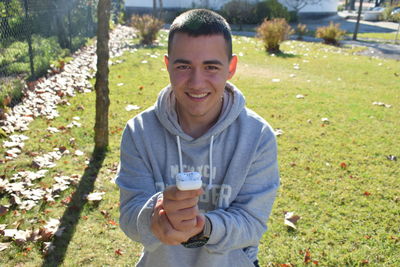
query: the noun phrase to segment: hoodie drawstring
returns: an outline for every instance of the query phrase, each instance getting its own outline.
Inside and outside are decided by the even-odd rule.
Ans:
[[[209,149],[209,174],[210,172],[209,184],[208,184],[206,189],[209,190],[211,190],[213,186],[212,183],[214,176],[212,162],[213,161],[212,157],[213,153],[212,152],[213,148],[214,136],[212,135],[211,137]],[[182,172],[183,172],[182,153],[180,139],[180,138],[177,134],[176,138],[177,137],[178,154],[179,158],[179,171]]]
[[[213,152],[212,154],[213,146],[214,137],[212,134],[210,142],[209,155],[209,172],[210,174],[209,183],[207,187],[207,190],[211,190],[212,188],[212,181],[214,177],[213,170],[212,162],[213,162],[212,158]]]

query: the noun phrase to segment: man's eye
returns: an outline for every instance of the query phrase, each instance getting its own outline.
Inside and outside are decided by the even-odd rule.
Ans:
[[[206,66],[206,70],[211,70],[212,71],[220,69],[216,66],[210,65],[212,66]]]
[[[185,70],[190,69],[190,66],[186,65],[178,65],[176,68],[179,70]]]

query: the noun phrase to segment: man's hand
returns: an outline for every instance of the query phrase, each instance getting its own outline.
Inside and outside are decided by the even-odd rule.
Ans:
[[[191,237],[199,233],[203,230],[205,222],[205,216],[199,213],[197,205],[199,196],[204,193],[202,189],[186,191],[181,191],[176,188],[176,185],[168,188],[163,192],[163,197],[159,199],[154,209],[151,221],[151,228],[156,237],[162,242],[169,245],[177,245],[188,240]]]

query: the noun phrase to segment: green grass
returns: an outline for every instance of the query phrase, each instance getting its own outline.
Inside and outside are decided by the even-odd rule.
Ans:
[[[400,262],[399,216],[400,210],[399,161],[388,161],[387,154],[400,156],[399,137],[400,98],[398,61],[357,56],[351,48],[337,48],[315,43],[289,42],[282,45],[284,56],[268,56],[260,42],[252,38],[234,37],[234,52],[240,54],[238,70],[232,81],[245,93],[248,106],[260,114],[275,128],[281,128],[284,132],[279,138],[279,161],[282,184],[268,225],[269,229],[261,241],[259,258],[262,266],[281,264],[305,265],[304,256],[308,249],[312,261],[318,261],[320,266],[358,266],[367,261],[373,266],[394,266]],[[77,149],[85,151],[86,157],[64,156],[38,185],[51,186],[51,179],[57,172],[64,175],[77,174],[84,177],[85,187],[107,192],[98,206],[91,203],[83,203],[78,213],[60,201],[81,190],[79,186],[73,187],[54,203],[25,212],[12,212],[0,217],[0,224],[20,223],[20,229],[39,228],[48,218],[60,218],[65,214],[78,222],[65,236],[70,242],[62,243],[48,259],[64,256],[63,266],[133,266],[139,257],[141,246],[129,240],[115,224],[118,220],[118,188],[112,181],[118,161],[121,132],[127,120],[154,103],[158,93],[169,81],[162,58],[166,47],[145,48],[124,55],[124,62],[110,68],[110,149],[99,169],[87,169],[86,158],[90,158],[93,147],[95,93],[81,94],[69,100],[72,106],[59,106],[61,117],[51,121],[37,119],[31,124],[23,154],[16,160],[0,165],[1,174],[8,178],[17,171],[30,170],[31,152],[46,153],[55,147],[66,146],[72,153]],[[0,252],[0,266],[40,266],[44,261],[40,242],[29,242],[22,245],[13,244],[9,249]],[[67,125],[74,116],[80,116],[83,127],[49,135],[45,128]],[[297,230],[290,230],[283,224],[285,211],[292,211],[301,217],[297,224]],[[127,104],[139,105],[141,110],[128,112],[124,109]],[[391,108],[371,105],[375,101],[393,104]],[[8,195],[2,194],[0,204],[8,204]],[[324,125],[320,120],[326,116],[331,123]],[[71,137],[77,138],[75,146],[68,143]],[[297,99],[296,94],[303,94],[305,99]],[[299,64],[300,70],[294,70],[294,64]],[[116,250],[122,251],[122,255],[117,255]],[[347,167],[342,169],[341,163],[345,163]],[[0,236],[0,242],[7,241]],[[281,79],[277,83],[271,79]],[[156,54],[157,58],[149,57]]]
[[[357,35],[357,39],[362,40],[370,40],[374,41],[385,42],[394,43],[396,39],[396,32],[392,32],[390,33],[358,33]],[[346,37],[352,38],[354,34],[350,33],[346,35],[348,36]],[[399,34],[397,41],[400,42],[400,36]]]

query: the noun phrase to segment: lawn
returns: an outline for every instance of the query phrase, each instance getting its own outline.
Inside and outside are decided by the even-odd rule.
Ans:
[[[281,129],[283,133],[278,136],[281,188],[268,224],[269,229],[261,241],[259,258],[262,266],[315,266],[357,266],[367,264],[374,266],[394,266],[400,262],[400,182],[400,163],[394,158],[400,156],[399,138],[400,134],[400,72],[398,62],[393,60],[372,58],[357,55],[358,50],[350,48],[338,48],[316,43],[292,41],[282,44],[283,56],[266,55],[262,43],[253,38],[234,37],[234,52],[239,55],[239,66],[233,81],[246,95],[247,105],[266,119],[274,129]],[[43,252],[44,241],[17,242],[0,235],[0,243],[12,242],[10,246],[0,252],[0,266],[54,266],[58,262],[65,266],[133,266],[140,254],[141,246],[125,237],[118,226],[118,190],[113,181],[118,163],[120,137],[126,121],[155,102],[159,90],[169,82],[162,55],[166,52],[166,34],[162,33],[160,46],[144,48],[125,53],[120,59],[122,63],[111,66],[110,79],[110,149],[105,158],[95,163],[89,161],[93,149],[95,92],[81,94],[69,99],[70,105],[59,106],[60,117],[53,120],[37,119],[30,124],[30,130],[23,133],[31,139],[26,141],[21,156],[0,165],[1,179],[10,179],[17,171],[32,170],[32,155],[47,153],[55,148],[65,147],[73,153],[63,156],[44,177],[35,182],[34,186],[48,188],[53,184],[55,175],[76,175],[80,180],[53,202],[44,202],[28,211],[17,210],[12,206],[0,216],[0,224],[7,228],[40,229],[52,218],[68,221],[68,227],[52,242],[56,247],[45,256]],[[300,217],[294,229],[284,224],[284,212],[291,212]],[[105,193],[101,201],[82,201],[85,194],[92,191]],[[9,205],[10,196],[0,189],[0,205]],[[63,126],[72,122],[76,116],[83,126],[67,129]],[[64,130],[58,133],[48,133],[48,126]],[[139,105],[139,110],[126,111],[128,105]],[[83,151],[83,156],[74,155],[75,150]],[[380,101],[388,106],[373,105]]]

